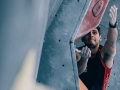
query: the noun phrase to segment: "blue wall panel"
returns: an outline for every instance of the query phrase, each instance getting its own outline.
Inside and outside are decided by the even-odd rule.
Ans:
[[[74,34],[78,23],[80,24],[80,22],[82,19],[84,15],[90,0],[80,0],[79,2],[76,0],[64,0],[61,5],[50,26],[47,30],[45,35],[43,47],[40,61],[40,65],[39,68],[37,81],[55,89],[56,90],[79,90],[78,75],[77,70],[77,66],[75,57],[74,48],[74,44],[71,39],[72,38]]]

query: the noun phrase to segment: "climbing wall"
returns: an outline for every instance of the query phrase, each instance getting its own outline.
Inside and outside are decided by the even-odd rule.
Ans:
[[[63,1],[51,24],[48,28],[45,35],[42,52],[40,60],[40,65],[39,67],[37,81],[52,88],[56,90],[79,90],[78,76],[76,58],[75,59],[74,45],[74,41],[72,37],[75,37],[74,33],[75,33],[78,23],[80,24],[86,11],[91,0],[63,0]]]
[[[4,1],[6,0],[0,0],[0,7],[1,5],[0,12],[0,56],[0,90],[10,90],[11,87],[15,78],[18,74],[20,70],[26,56],[29,51],[29,50],[34,49],[37,54],[35,59],[36,63],[36,68],[35,73],[37,76],[37,81],[56,90],[79,90],[78,75],[76,62],[75,58],[74,47],[74,41],[78,27],[81,23],[91,1],[92,0],[16,0],[18,1],[12,0],[8,1],[10,0]],[[119,45],[120,39],[120,32],[118,37],[117,44],[117,53],[115,57],[115,60],[110,79],[108,85],[107,89],[110,90],[119,90],[120,88],[120,76],[119,74],[120,64],[119,60],[120,56],[120,43]],[[104,44],[108,27],[108,14],[110,6],[114,4],[118,7],[118,16],[117,20],[119,24],[120,19],[120,15],[119,4],[120,0],[110,0],[109,4],[106,11],[100,24],[100,26],[102,30],[102,35],[103,39],[100,44]],[[82,45],[81,41],[77,41],[79,42],[76,42],[76,46]],[[118,25],[118,30],[120,30],[120,28]],[[42,47],[43,44],[43,49]],[[38,67],[39,64],[39,69]]]

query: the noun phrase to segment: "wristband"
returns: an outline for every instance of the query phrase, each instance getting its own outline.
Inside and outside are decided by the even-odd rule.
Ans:
[[[117,24],[117,22],[113,25],[112,26],[109,22],[109,27],[112,28],[116,28]]]

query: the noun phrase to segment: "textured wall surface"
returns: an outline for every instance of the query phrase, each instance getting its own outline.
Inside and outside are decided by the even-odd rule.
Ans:
[[[44,40],[43,48],[40,61],[40,66],[39,68],[37,81],[42,83],[55,89],[56,90],[79,90],[78,75],[77,70],[77,66],[75,56],[74,54],[74,61],[73,58],[72,51],[74,51],[74,46],[72,42],[70,42],[73,35],[75,31],[75,29],[78,23],[78,21],[81,21],[84,15],[82,14],[86,12],[85,11],[90,0],[80,0],[79,2],[76,0],[64,0],[62,3],[49,28],[47,29]]]
[[[48,13],[48,17],[47,28],[49,27],[52,21],[55,16],[56,12],[57,12],[63,0],[50,0],[49,9]]]

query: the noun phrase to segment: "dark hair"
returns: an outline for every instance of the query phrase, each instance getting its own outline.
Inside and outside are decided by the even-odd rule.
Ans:
[[[96,27],[97,31],[98,29],[99,35],[101,35],[100,27],[98,26]]]

